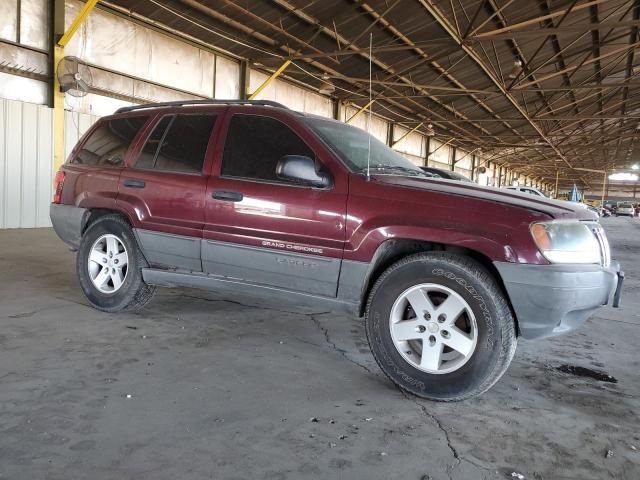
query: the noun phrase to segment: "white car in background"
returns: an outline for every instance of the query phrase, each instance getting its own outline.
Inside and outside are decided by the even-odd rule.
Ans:
[[[634,205],[629,202],[619,202],[617,206],[616,213],[616,217],[622,215],[627,215],[633,217],[635,213]]]
[[[541,196],[547,198],[548,198],[543,192],[538,189],[534,187],[526,186],[506,186],[505,189],[513,190],[537,196]]]
[[[543,192],[538,189],[534,187],[528,186],[506,186],[502,188],[529,194],[536,196],[540,196],[546,198],[551,198],[546,196]],[[567,200],[556,200],[562,202],[566,202],[568,201],[573,204],[580,207],[591,210],[595,215],[599,217],[600,215],[597,211],[586,204],[581,202],[575,202]]]

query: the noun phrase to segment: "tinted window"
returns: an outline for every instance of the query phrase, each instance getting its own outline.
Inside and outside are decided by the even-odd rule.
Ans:
[[[278,121],[268,117],[249,115],[235,115],[231,120],[226,140],[222,165],[222,175],[282,182],[276,175],[276,167],[279,160],[286,155],[302,155],[314,158],[315,156],[308,146],[289,127]]]
[[[166,131],[168,126],[173,121],[173,116],[166,116],[158,123],[156,125],[152,133],[147,140],[136,161],[135,166],[139,168],[149,169],[153,168],[154,162],[159,145]]]
[[[148,116],[136,116],[110,120],[102,123],[93,131],[76,156],[73,160],[73,164],[108,166],[121,166],[124,161],[125,155],[131,143],[138,132],[147,120]]]
[[[135,166],[140,168],[182,172],[198,173],[202,171],[206,150],[215,120],[215,115],[184,114],[164,117],[157,125],[145,144],[139,156]]]

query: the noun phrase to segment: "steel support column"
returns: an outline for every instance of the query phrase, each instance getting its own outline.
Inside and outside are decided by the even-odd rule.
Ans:
[[[54,135],[53,134],[54,151],[53,168],[55,173],[64,162],[64,93],[61,92],[56,70],[59,63],[64,57],[64,49],[78,29],[96,5],[99,0],[90,0],[86,2],[77,16],[66,31],[64,31],[65,21],[65,4],[64,0],[54,0],[53,11],[53,39],[52,52],[53,56],[52,75],[53,79],[52,88]]]
[[[239,96],[241,100],[246,100],[248,95],[249,82],[250,76],[250,70],[249,65],[247,60],[242,60],[240,63],[239,88]]]
[[[52,81],[50,82],[51,88],[49,98],[50,105],[53,109],[53,169],[55,173],[64,162],[64,95],[60,90],[56,69],[60,61],[64,55],[64,49],[58,45],[58,39],[64,35],[65,19],[65,0],[54,0],[52,7],[51,63],[50,64]]]
[[[340,120],[341,110],[342,107],[341,102],[339,99],[334,99],[332,102],[332,111],[333,119],[338,120]]]
[[[387,136],[387,145],[392,148],[395,143],[394,140],[394,133],[395,127],[394,129],[395,124],[391,121],[388,125]]]
[[[471,172],[471,180],[474,181],[475,172],[476,168],[476,155],[474,154],[472,155]]]
[[[431,136],[426,136],[425,143],[425,149],[424,166],[429,166],[429,160],[431,144]]]

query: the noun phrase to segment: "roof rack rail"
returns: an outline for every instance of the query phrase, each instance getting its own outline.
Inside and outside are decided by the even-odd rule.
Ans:
[[[266,100],[222,100],[212,99],[210,100],[194,100],[176,101],[144,104],[122,107],[116,110],[115,114],[133,111],[135,110],[157,108],[192,105],[252,105],[269,106],[278,108],[289,109],[284,105],[277,102]]]

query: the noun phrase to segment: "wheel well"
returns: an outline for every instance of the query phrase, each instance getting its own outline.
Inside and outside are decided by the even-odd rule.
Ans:
[[[126,215],[119,211],[107,209],[99,208],[91,209],[86,219],[82,229],[83,234],[88,228],[100,218],[109,215],[119,215],[129,223],[130,222]]]
[[[482,265],[495,279],[505,296],[512,311],[514,319],[516,319],[516,331],[519,332],[516,317],[509,297],[502,279],[498,271],[489,257],[477,251],[461,247],[433,242],[403,239],[394,239],[386,242],[377,250],[372,261],[372,266],[369,270],[365,283],[363,294],[360,305],[360,316],[364,316],[364,311],[370,292],[379,276],[388,268],[396,262],[407,256],[420,252],[435,251],[444,251],[454,253],[472,258]]]

